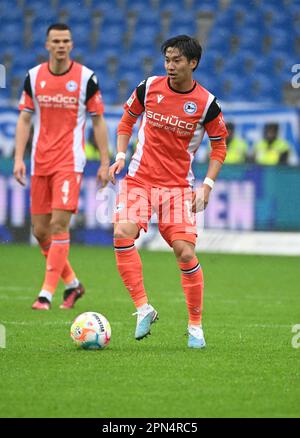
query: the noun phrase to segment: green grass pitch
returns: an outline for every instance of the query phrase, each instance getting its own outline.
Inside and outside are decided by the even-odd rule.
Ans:
[[[58,289],[51,312],[32,311],[31,306],[43,279],[44,261],[37,247],[1,245],[0,322],[6,329],[6,348],[0,348],[0,417],[77,417],[120,418],[136,417],[153,418],[178,417],[300,417],[300,349],[292,348],[292,326],[300,323],[299,286],[299,259],[290,257],[274,257],[198,254],[205,276],[205,307],[203,324],[208,346],[205,350],[191,350],[187,348],[186,326],[187,314],[177,266],[173,254],[141,251],[144,268],[145,283],[151,302],[159,312],[160,320],[152,327],[152,335],[138,343],[134,338],[135,318],[130,315],[135,311],[128,294],[119,278],[112,249],[72,246],[70,260],[87,290],[86,296],[78,302],[74,310],[64,311],[58,308],[62,298],[62,284]],[[80,312],[95,311],[105,314],[112,326],[112,338],[109,347],[102,351],[84,351],[76,349],[69,336],[71,322]]]

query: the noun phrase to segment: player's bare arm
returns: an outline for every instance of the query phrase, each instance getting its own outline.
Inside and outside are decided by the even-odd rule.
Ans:
[[[207,112],[204,122],[205,129],[210,139],[211,147],[210,160],[206,176],[201,187],[197,189],[192,205],[192,211],[196,213],[205,209],[208,205],[210,193],[212,189],[226,157],[226,144],[225,140],[228,134],[226,128],[220,106],[215,97]]]
[[[109,157],[108,146],[108,138],[107,127],[105,119],[103,115],[97,115],[92,117],[94,136],[100,154],[101,164],[97,172],[97,179],[101,182],[102,188],[106,186],[109,180],[109,176],[108,174],[110,161]]]
[[[210,160],[207,172],[206,177],[203,182],[202,186],[197,189],[192,205],[192,211],[196,213],[204,210],[207,206],[209,201],[209,197],[212,189],[214,181],[216,180],[222,166],[222,163],[216,160]]]
[[[129,141],[132,135],[133,127],[144,110],[143,102],[145,91],[145,80],[140,83],[126,103],[126,107],[122,117],[118,126],[117,147],[117,154],[115,159],[115,163],[110,167],[109,176],[112,183],[114,184],[116,183],[115,174],[119,174],[125,166],[126,151],[127,151]],[[138,105],[133,112],[131,107],[134,102]]]
[[[129,135],[124,134],[120,134],[119,136],[118,134],[118,139],[116,160],[114,164],[110,167],[109,172],[109,177],[110,181],[114,184],[116,183],[115,174],[119,174],[123,169],[125,165],[125,155],[127,150],[130,137]]]
[[[24,155],[27,143],[30,135],[31,123],[31,118],[32,116],[30,112],[25,111],[21,111],[18,120],[16,130],[16,136],[15,157],[14,168],[13,172],[16,179],[21,185],[25,186],[26,182],[26,166],[24,162]]]

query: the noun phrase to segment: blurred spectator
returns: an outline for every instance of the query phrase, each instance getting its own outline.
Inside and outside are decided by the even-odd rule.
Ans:
[[[92,161],[99,161],[100,158],[98,149],[95,142],[93,130],[91,130],[87,140],[85,144],[85,151],[87,160]],[[109,143],[108,147],[109,149],[108,151],[110,160],[114,157],[115,153],[113,152],[111,147]]]
[[[230,122],[226,124],[228,135],[226,140],[227,152],[225,163],[228,164],[238,164],[243,163],[246,161],[248,150],[248,144],[240,137],[235,135],[235,125]]]
[[[287,141],[281,138],[278,138],[279,129],[279,125],[276,123],[269,123],[264,126],[264,132],[263,139],[254,145],[254,157],[256,164],[267,165],[287,164],[290,151],[290,147]]]
[[[97,146],[96,145],[93,132],[92,130],[87,141],[85,145],[85,151],[87,160],[92,161],[92,160],[97,161],[99,161],[99,151]]]

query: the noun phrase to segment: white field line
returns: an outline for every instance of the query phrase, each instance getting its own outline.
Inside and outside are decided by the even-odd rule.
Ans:
[[[254,297],[250,296],[243,296],[242,295],[240,299],[228,299],[207,294],[207,296],[204,292],[204,302],[207,303],[216,302],[214,303],[236,304],[240,304],[246,301],[264,302],[264,303],[268,304],[277,305],[281,305],[287,302],[289,303],[294,301],[298,303],[300,299],[296,298],[288,298],[279,300],[273,299],[269,297],[258,297],[256,300]],[[172,299],[172,303],[180,303],[184,304],[185,302],[185,297],[181,298],[177,297]]]
[[[293,325],[294,324],[251,324],[253,325],[249,325],[249,327],[256,328],[289,328],[291,329]]]
[[[35,326],[39,325],[40,326],[42,325],[47,326],[58,326],[71,325],[73,321],[27,321],[4,321],[0,320],[1,324],[8,325],[12,325],[31,326]]]
[[[263,301],[267,301],[278,304],[282,304],[285,300],[282,296],[280,300],[273,300],[271,296],[266,297],[262,295],[257,297],[252,295],[243,295],[241,292],[240,299],[234,299],[226,298],[226,293],[220,295],[210,294],[209,292],[205,295],[205,299],[214,300],[231,303],[235,302],[239,302],[244,300]],[[0,290],[7,291],[24,291],[24,292],[28,291],[33,292],[27,296],[24,294],[21,296],[17,295],[2,295],[0,291],[0,299],[23,299],[31,297],[34,292],[34,288],[29,287],[11,286],[0,286]],[[184,296],[180,297],[175,297],[171,300],[174,302],[185,302]],[[298,298],[292,298],[290,297],[286,299],[290,302],[291,301],[297,301],[298,303]],[[96,291],[99,292],[98,288],[89,288],[88,290],[92,292]],[[114,297],[114,302],[117,301],[123,302],[123,298],[120,297],[120,299]],[[106,293],[106,291],[101,291],[101,293]],[[59,295],[60,291],[56,294]]]
[[[40,321],[42,320],[34,321],[4,321],[0,319],[0,323],[6,325],[10,325],[33,326],[42,326],[40,325],[49,326],[64,326],[72,324],[73,320],[67,321]],[[244,328],[265,328],[270,329],[287,328],[291,329],[294,324],[247,324],[241,327]],[[218,325],[212,324],[209,328],[227,328],[233,326],[226,324],[222,325],[216,324]],[[118,325],[124,324],[120,321],[111,322],[113,326]]]
[[[0,300],[9,300],[13,301],[20,300],[20,301],[22,300],[26,301],[30,299],[31,298],[27,295],[18,296],[12,295],[1,295],[0,293]]]
[[[264,329],[287,329],[285,328],[291,329],[293,326],[293,324],[247,324],[241,327],[239,325],[239,329],[246,329],[251,328],[251,329],[255,328]],[[211,327],[214,328],[216,327],[221,328],[223,327],[226,328],[232,327],[234,330],[234,327],[230,325],[226,324],[222,325],[216,325],[212,324]]]
[[[240,299],[226,299],[213,296],[206,296],[205,301],[207,304],[213,302],[224,304],[233,305],[237,305],[242,303],[246,301],[251,301],[255,299],[252,297],[246,297],[244,296]],[[0,301],[29,301],[35,297],[31,294],[29,295],[23,294],[25,295],[2,295],[0,292]],[[255,301],[263,302],[270,305],[283,305],[285,301],[280,300],[275,300],[263,298],[259,298]],[[185,298],[184,297],[180,298],[173,298],[171,303],[179,303],[185,306]],[[114,303],[125,303],[123,298],[118,299],[114,298]],[[294,299],[288,298],[289,303],[294,301],[298,303],[298,299]]]

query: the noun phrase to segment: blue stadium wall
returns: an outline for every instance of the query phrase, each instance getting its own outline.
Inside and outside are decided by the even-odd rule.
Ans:
[[[300,231],[300,169],[298,165],[290,166],[257,166],[253,164],[224,165],[211,196],[210,204],[205,213],[204,226],[213,229],[276,231]],[[95,176],[98,164],[94,162],[88,162],[85,171],[79,205],[79,213],[72,219],[72,241],[80,243],[110,245],[112,241],[112,232],[111,217],[117,189],[111,185],[102,191],[97,191]],[[0,243],[30,241],[29,192],[29,183],[25,189],[16,183],[12,175],[13,161],[4,154],[0,160]],[[294,162],[300,161],[298,115],[295,110],[280,108],[273,110],[225,109],[225,118],[236,122],[240,133],[247,139],[250,145],[261,135],[263,124],[271,120],[280,122],[282,136],[287,138],[293,148]],[[12,149],[17,112],[12,107],[0,110],[0,147],[4,142]],[[106,116],[109,128],[112,153],[114,156],[114,149],[117,123],[120,118],[121,108],[108,110]],[[198,185],[205,175],[207,164],[201,162],[201,154],[195,159],[194,170]],[[207,142],[204,142],[203,148],[207,147]]]

